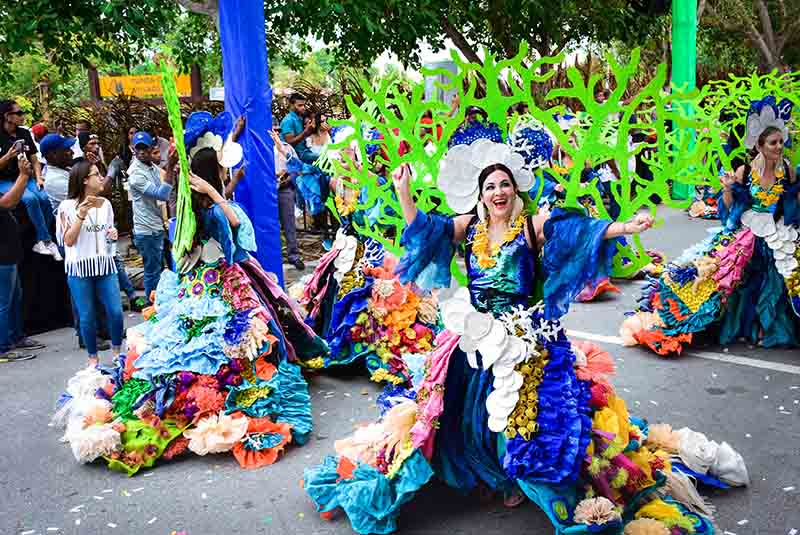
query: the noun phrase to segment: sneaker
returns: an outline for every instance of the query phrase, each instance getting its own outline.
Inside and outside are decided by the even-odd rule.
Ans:
[[[140,312],[149,305],[147,303],[143,297],[136,297],[133,299],[129,299],[129,310],[136,312]]]
[[[57,262],[63,261],[63,257],[62,257],[58,248],[55,243],[51,242],[50,243],[46,245],[46,246],[51,253]]]
[[[293,264],[296,270],[301,271],[305,270],[305,265],[303,261],[301,259],[297,259]]]
[[[21,340],[14,345],[14,349],[31,350],[36,350],[43,349],[47,346],[35,339],[26,337]]]
[[[30,360],[36,358],[36,354],[28,353],[6,352],[4,353],[0,353],[0,363],[7,363],[21,361]]]
[[[48,256],[52,256],[52,252],[47,246],[44,242],[40,241],[33,246],[32,250],[36,253]]]

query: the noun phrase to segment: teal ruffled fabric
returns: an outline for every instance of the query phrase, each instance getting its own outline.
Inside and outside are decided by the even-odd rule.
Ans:
[[[405,248],[405,252],[396,269],[398,275],[403,283],[414,282],[421,288],[427,290],[449,287],[451,279],[450,267],[455,251],[453,243],[454,227],[452,218],[447,217],[436,214],[427,214],[419,209],[417,215],[412,223],[404,229],[401,239],[401,245]]]
[[[415,450],[403,463],[395,477],[391,480],[374,468],[361,462],[353,471],[353,479],[342,479],[337,472],[338,457],[328,456],[321,465],[304,470],[304,487],[320,512],[330,512],[340,507],[347,515],[355,531],[360,534],[386,534],[394,532],[397,528],[396,519],[402,506],[412,499],[417,490],[427,483],[433,475],[433,471],[426,459],[419,450]]]
[[[307,384],[301,373],[301,369],[298,365],[285,361],[280,363],[273,379],[277,379],[278,387],[280,393],[279,414],[277,422],[291,424],[293,441],[301,446],[308,441],[313,428],[312,414],[310,397]]]

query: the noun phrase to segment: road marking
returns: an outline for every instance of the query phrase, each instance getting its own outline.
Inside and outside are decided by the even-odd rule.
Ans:
[[[683,354],[695,357],[722,362],[769,370],[796,375],[800,375],[800,366],[760,360],[731,354],[690,350]],[[622,339],[617,336],[608,336],[567,329],[567,334],[578,338],[617,345],[624,345]]]

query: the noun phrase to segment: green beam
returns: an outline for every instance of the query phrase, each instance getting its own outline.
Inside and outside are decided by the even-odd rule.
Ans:
[[[673,87],[684,88],[689,91],[696,89],[697,43],[697,0],[672,0],[672,81]],[[673,198],[684,200],[691,197],[693,193],[691,186],[683,183],[673,183]],[[688,131],[684,134],[693,136],[694,132]],[[692,110],[687,108],[687,113],[691,114]]]

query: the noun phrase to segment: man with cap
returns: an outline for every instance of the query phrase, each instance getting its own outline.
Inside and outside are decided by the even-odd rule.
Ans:
[[[150,300],[151,293],[158,285],[163,264],[164,223],[158,201],[168,201],[172,190],[171,173],[166,174],[162,183],[159,167],[152,162],[152,150],[155,144],[151,134],[140,130],[133,136],[134,158],[128,170],[129,185],[133,200],[134,243],[143,258],[145,297]]]
[[[40,152],[48,162],[44,177],[45,179],[44,190],[48,196],[54,214],[56,213],[60,204],[67,196],[69,180],[69,170],[73,157],[72,147],[75,142],[74,138],[69,138],[56,134],[47,134],[40,143]]]

